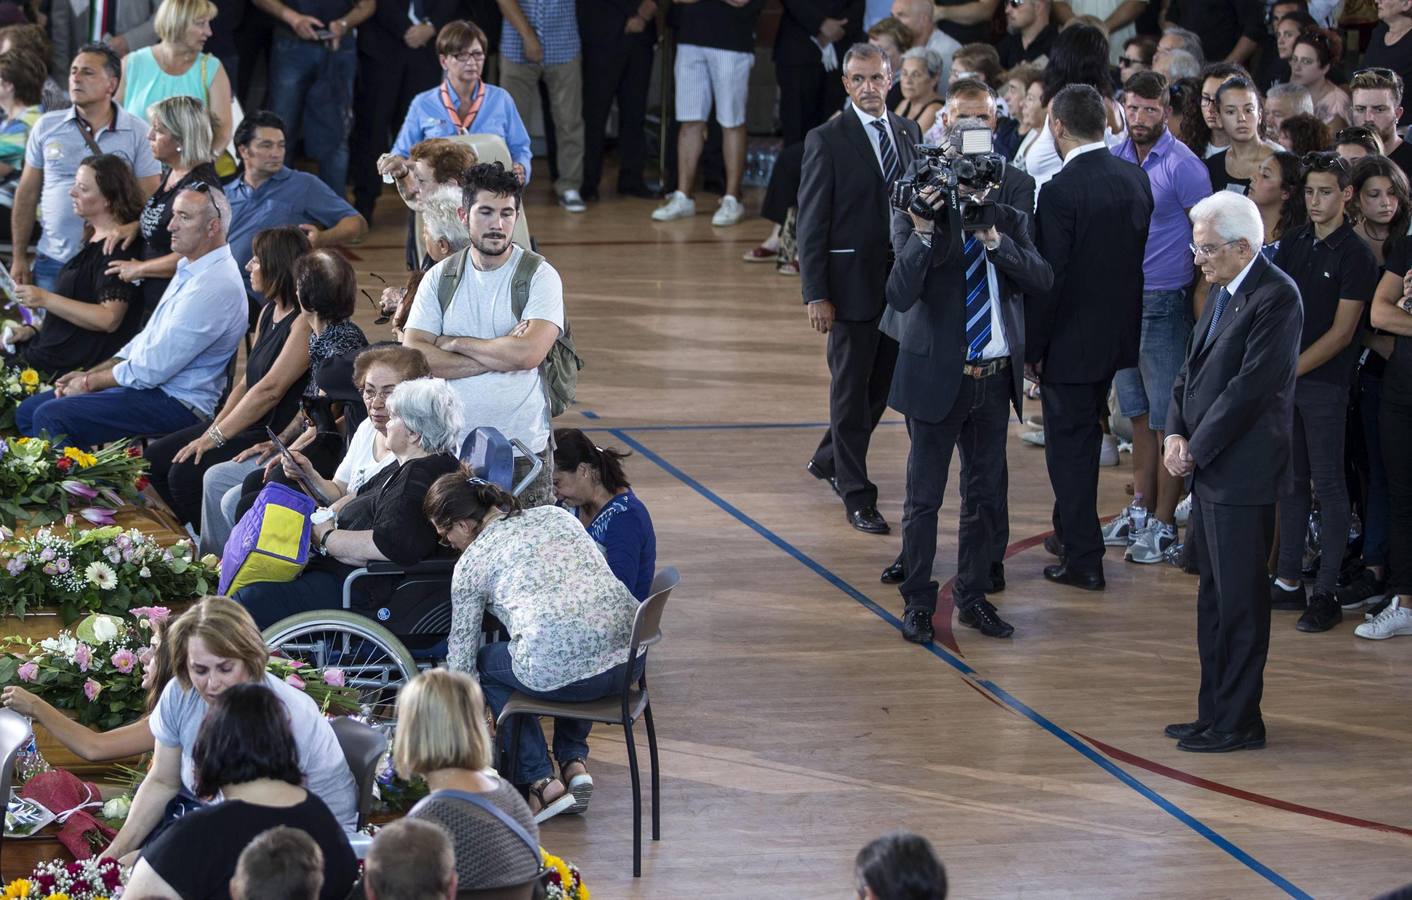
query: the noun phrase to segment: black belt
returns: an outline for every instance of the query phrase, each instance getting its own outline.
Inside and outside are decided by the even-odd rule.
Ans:
[[[963,375],[976,379],[986,378],[1009,368],[1010,362],[1009,357],[1000,357],[982,362],[974,363],[963,363],[962,370]]]

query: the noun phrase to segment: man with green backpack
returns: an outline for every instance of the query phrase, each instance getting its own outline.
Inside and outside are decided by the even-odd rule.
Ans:
[[[467,428],[494,426],[507,437],[524,442],[545,463],[538,478],[519,498],[525,507],[552,503],[552,420],[573,402],[581,359],[576,355],[564,311],[562,282],[557,271],[538,254],[510,243],[510,237],[521,209],[521,185],[499,162],[474,166],[466,175],[461,213],[470,232],[470,246],[435,265],[422,280],[406,324],[404,344],[425,354],[434,376],[448,379],[462,402]],[[529,469],[529,460],[516,460],[516,479]]]

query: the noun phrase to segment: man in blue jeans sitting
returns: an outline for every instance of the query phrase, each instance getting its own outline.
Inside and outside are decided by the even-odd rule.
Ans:
[[[227,368],[248,326],[244,286],[226,240],[231,208],[223,193],[200,183],[177,194],[170,226],[173,250],[182,256],[175,275],[145,327],[110,360],[87,371],[76,371],[60,378],[53,389],[25,400],[16,412],[16,427],[25,436],[47,435],[73,446],[88,447],[135,435],[167,434],[211,417],[225,383]],[[225,441],[219,434],[211,435],[219,444]]]
[[[302,134],[305,154],[318,162],[320,179],[342,198],[346,194],[352,97],[357,69],[355,28],[375,12],[376,0],[254,0],[256,6],[277,20],[270,54],[269,91],[272,110],[288,125],[291,142]]]

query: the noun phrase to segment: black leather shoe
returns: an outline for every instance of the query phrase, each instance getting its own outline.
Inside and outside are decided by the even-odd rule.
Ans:
[[[1052,555],[1062,559],[1064,558],[1065,554],[1062,542],[1057,535],[1051,534],[1044,539],[1043,544],[1044,549]]]
[[[848,520],[855,529],[870,534],[888,534],[891,528],[875,507],[865,507],[848,514]]]
[[[991,564],[990,573],[990,584],[987,594],[1003,592],[1006,584],[1004,563],[1000,562],[995,562]]]
[[[659,199],[661,195],[655,191],[643,184],[637,184],[635,185],[619,185],[616,192],[620,195],[644,199]]]
[[[1271,608],[1278,610],[1295,610],[1302,611],[1306,609],[1308,604],[1305,587],[1301,581],[1296,590],[1287,590],[1275,583],[1277,579],[1272,578],[1270,584],[1270,590]]]
[[[1103,574],[1083,574],[1070,571],[1065,564],[1047,566],[1043,571],[1044,578],[1053,582],[1091,591],[1101,591],[1105,589],[1106,584]]]
[[[1264,747],[1266,742],[1266,735],[1263,722],[1258,722],[1251,726],[1232,732],[1221,732],[1210,730],[1180,741],[1177,745],[1177,749],[1188,752],[1203,753],[1219,753],[1245,749],[1258,749]]]
[[[806,470],[815,478],[827,482],[830,486],[835,494],[841,497],[842,495],[838,485],[836,476],[830,473],[826,473],[811,459],[806,465]]]
[[[934,631],[931,613],[918,609],[913,609],[905,612],[903,621],[902,634],[904,639],[910,642],[924,645],[932,643],[934,636]]]
[[[900,558],[882,571],[880,578],[881,583],[886,584],[901,584],[906,578],[905,566]]]
[[[1013,626],[1003,620],[994,606],[984,598],[975,601],[958,613],[958,621],[963,625],[980,631],[984,636],[998,638],[1010,637],[1014,631]]]
[[[1164,730],[1165,736],[1178,740],[1186,740],[1196,737],[1209,729],[1211,723],[1202,721],[1195,721],[1187,723],[1176,723],[1167,725]]]
[[[1343,616],[1341,606],[1333,594],[1316,591],[1310,601],[1307,609],[1298,621],[1296,626],[1298,631],[1308,633],[1316,633],[1330,630],[1342,621]]]

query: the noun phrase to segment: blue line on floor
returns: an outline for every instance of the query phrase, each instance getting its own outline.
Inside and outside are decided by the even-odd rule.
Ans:
[[[607,431],[622,430],[636,433],[643,432],[708,431],[806,429],[821,429],[829,427],[828,421],[815,422],[734,423],[693,423],[650,425],[592,426],[583,427],[584,431]],[[598,414],[590,410],[579,411],[585,418],[596,421],[602,419]],[[878,427],[889,426],[903,426],[905,422],[899,419],[880,422]]]
[[[924,648],[987,691],[1013,710],[1054,736],[1093,763],[1290,896],[1310,900],[1310,896],[1273,870],[1098,752],[979,673],[966,662],[939,645],[931,644]],[[608,430],[615,438],[655,464],[880,618],[899,632],[902,623],[896,616],[824,566],[628,434],[628,429],[614,428]],[[584,412],[585,417],[597,418],[589,412]]]

